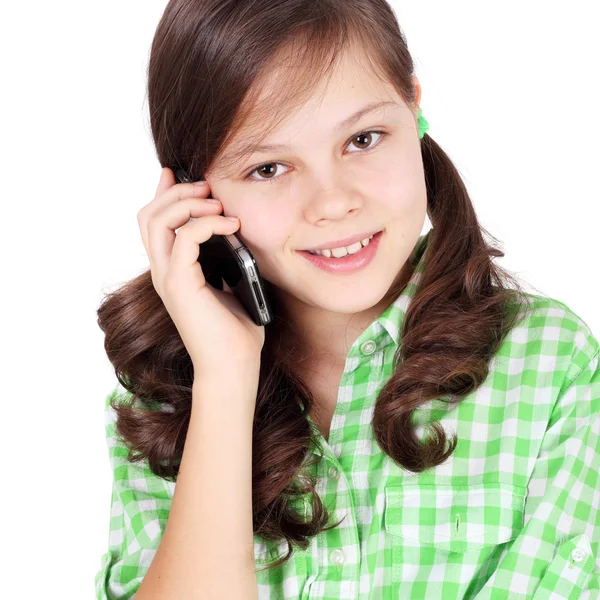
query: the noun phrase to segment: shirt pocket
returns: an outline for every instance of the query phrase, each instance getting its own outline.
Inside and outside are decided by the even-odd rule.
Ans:
[[[451,552],[463,553],[489,546],[497,546],[515,539],[523,527],[523,517],[527,488],[504,483],[481,483],[464,486],[449,484],[423,484],[415,481],[385,486],[384,528],[388,533],[404,541],[405,546],[429,547]]]

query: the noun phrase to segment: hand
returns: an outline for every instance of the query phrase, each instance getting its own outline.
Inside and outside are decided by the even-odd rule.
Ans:
[[[138,212],[137,217],[144,245],[150,262],[152,282],[174,323],[193,362],[195,373],[212,373],[216,369],[224,373],[231,373],[241,366],[259,369],[261,352],[265,337],[264,327],[256,325],[225,283],[223,292],[214,288],[206,282],[198,258],[201,251],[200,244],[208,240],[213,234],[227,235],[239,230],[239,220],[232,221],[223,216],[221,204],[206,202],[210,192],[209,184],[177,183],[171,169],[163,167],[154,199]]]

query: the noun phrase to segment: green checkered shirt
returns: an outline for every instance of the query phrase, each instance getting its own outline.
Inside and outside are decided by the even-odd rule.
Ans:
[[[424,269],[428,234],[421,236],[410,258],[417,267],[409,283],[396,300],[358,338],[349,351],[327,442],[309,419],[320,444],[310,450],[321,457],[311,473],[318,475],[317,492],[340,525],[313,538],[307,551],[295,550],[289,562],[274,570],[257,573],[259,599],[369,600],[410,599],[545,600],[600,598],[600,479],[600,388],[599,343],[583,320],[560,301],[530,294],[533,309],[523,313],[491,362],[487,380],[476,390],[454,405],[435,400],[422,405],[414,417],[419,438],[427,421],[438,420],[450,437],[455,432],[459,443],[450,458],[440,466],[415,475],[397,466],[376,444],[370,424],[378,392],[389,377],[403,317]],[[154,476],[146,464],[127,463],[127,450],[115,437],[115,413],[107,404],[113,395],[127,393],[119,386],[106,397],[106,432],[114,482],[111,502],[109,544],[95,579],[97,600],[133,598],[154,556],[167,521],[175,485]],[[256,566],[276,560],[287,551],[287,543],[266,542],[255,536]],[[300,504],[308,517],[310,504]]]

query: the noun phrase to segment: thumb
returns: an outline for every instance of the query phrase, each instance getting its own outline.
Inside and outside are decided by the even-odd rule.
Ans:
[[[173,171],[169,167],[165,167],[161,169],[159,181],[156,191],[155,196],[156,197],[163,194],[165,192],[171,187],[177,183]]]

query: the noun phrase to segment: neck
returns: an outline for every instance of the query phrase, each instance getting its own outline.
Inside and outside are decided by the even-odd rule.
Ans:
[[[358,313],[338,313],[325,311],[317,307],[304,307],[299,311],[292,311],[294,304],[286,301],[280,295],[278,306],[284,321],[285,330],[281,337],[284,354],[292,358],[294,367],[302,370],[311,369],[318,365],[322,367],[343,369],[349,351],[353,344],[371,324],[397,297],[407,284],[414,271],[408,259],[383,298],[375,305]]]

